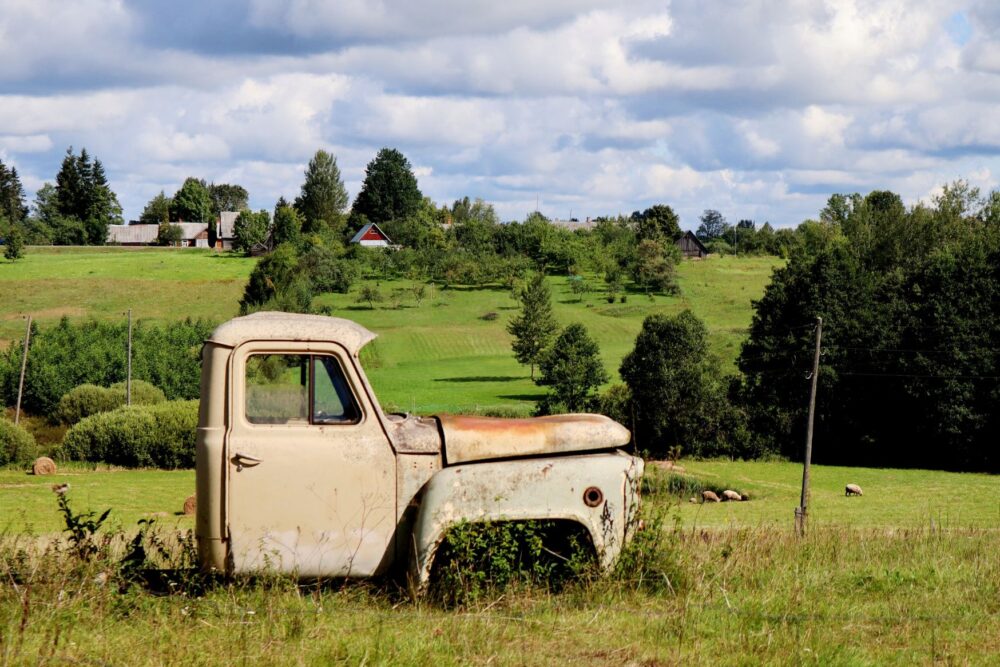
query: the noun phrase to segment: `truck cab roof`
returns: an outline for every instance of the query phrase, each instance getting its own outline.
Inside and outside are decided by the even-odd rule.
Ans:
[[[208,339],[208,343],[228,347],[235,347],[247,341],[276,340],[285,341],[334,341],[343,345],[352,355],[356,355],[361,348],[378,335],[354,322],[346,319],[328,316],[265,311],[233,319],[217,327]]]

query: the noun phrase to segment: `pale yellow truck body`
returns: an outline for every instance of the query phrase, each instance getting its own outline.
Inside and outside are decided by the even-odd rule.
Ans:
[[[435,554],[448,528],[462,521],[565,520],[586,528],[602,566],[610,567],[636,527],[642,460],[621,451],[631,438],[626,428],[601,415],[564,415],[531,419],[501,419],[456,416],[418,417],[383,413],[359,363],[359,350],[376,336],[354,322],[339,318],[281,313],[260,313],[232,320],[218,327],[204,346],[197,452],[197,540],[202,566],[231,574],[272,570],[304,577],[367,577],[404,564],[418,588],[428,583]]]

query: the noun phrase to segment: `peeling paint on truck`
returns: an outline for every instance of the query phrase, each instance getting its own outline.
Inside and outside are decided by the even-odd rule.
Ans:
[[[274,569],[304,577],[365,577],[407,566],[418,589],[426,588],[436,552],[449,527],[464,521],[568,520],[586,528],[603,567],[611,566],[635,528],[643,461],[621,450],[630,440],[626,428],[603,416],[585,414],[511,420],[456,416],[424,417],[384,414],[360,365],[357,353],[376,335],[356,323],[339,318],[271,312],[236,318],[220,326],[203,346],[202,397],[197,443],[197,539],[202,566],[231,574]]]

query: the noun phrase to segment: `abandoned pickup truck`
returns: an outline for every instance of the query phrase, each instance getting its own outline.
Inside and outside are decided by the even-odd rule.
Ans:
[[[359,350],[376,336],[355,322],[332,317],[265,312],[234,319],[216,328],[203,349],[200,414],[197,441],[197,542],[202,566],[231,574],[267,570],[286,572],[302,577],[365,577],[405,568],[418,591],[428,584],[436,551],[449,528],[460,522],[554,520],[584,528],[600,565],[611,566],[636,527],[642,460],[621,451],[631,438],[627,429],[602,415],[583,414],[521,419],[452,416],[422,417],[383,413],[359,362]]]

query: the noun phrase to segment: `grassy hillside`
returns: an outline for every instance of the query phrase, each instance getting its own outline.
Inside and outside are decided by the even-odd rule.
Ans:
[[[436,412],[505,407],[527,412],[541,393],[513,357],[505,324],[518,308],[507,289],[431,288],[419,305],[409,291],[412,282],[383,282],[378,287],[388,299],[372,308],[355,302],[357,294],[321,296],[316,304],[331,307],[333,314],[356,320],[380,335],[365,356],[367,370],[380,398],[389,408],[423,412]],[[199,316],[221,321],[237,314],[239,297],[255,260],[198,250],[97,248],[93,249],[31,248],[22,262],[0,262],[0,345],[23,335],[22,314],[30,313],[44,325],[62,316],[116,318],[132,307],[136,318],[167,319]],[[680,296],[668,297],[629,293],[625,303],[608,304],[601,293],[602,280],[590,277],[591,290],[579,298],[562,277],[549,278],[559,323],[582,322],[599,342],[604,362],[614,379],[622,356],[630,350],[644,317],[653,312],[673,313],[689,307],[709,326],[712,350],[731,365],[751,318],[751,300],[760,296],[778,259],[772,258],[716,258],[683,262],[679,269]],[[486,313],[497,313],[496,320],[481,319]],[[395,289],[401,291],[395,301],[390,297]]]

